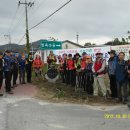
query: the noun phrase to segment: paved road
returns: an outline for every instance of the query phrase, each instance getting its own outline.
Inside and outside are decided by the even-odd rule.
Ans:
[[[104,114],[108,113],[113,114],[130,114],[130,110],[125,105],[119,106],[106,107],[104,106],[90,106],[84,105],[62,104],[57,104],[46,102],[36,99],[32,98],[36,93],[36,87],[30,84],[26,85],[22,85],[18,87],[14,90],[15,94],[13,96],[7,95],[3,96],[5,97],[0,98],[0,130],[118,130],[129,130],[130,128],[130,119],[104,119]]]
[[[83,105],[62,104],[57,104],[45,102],[35,99],[28,97],[6,96],[8,97],[1,98],[0,101],[0,130],[118,130],[129,130],[130,128],[130,119],[104,119],[104,114],[108,113],[115,114],[130,114],[130,110],[125,106],[121,106],[105,107],[101,106],[99,107],[95,107]]]

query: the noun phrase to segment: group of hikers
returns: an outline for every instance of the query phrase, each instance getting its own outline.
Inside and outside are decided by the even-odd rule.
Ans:
[[[108,97],[108,96],[115,99],[124,104],[128,102],[128,98],[130,90],[130,60],[125,61],[125,53],[121,52],[117,55],[115,50],[111,50],[111,51],[107,53],[111,56],[110,57],[107,65],[107,61],[103,58],[103,53],[100,52],[96,53],[96,57],[95,61],[92,61],[92,57],[88,55],[84,51],[81,56],[78,52],[74,56],[71,54],[65,54],[58,56],[58,58],[57,59],[51,50],[50,54],[47,59],[49,65],[50,64],[54,64],[59,61],[59,66],[58,70],[59,70],[61,76],[62,82],[73,87],[80,88],[82,88],[88,95],[92,95],[96,97],[99,96]],[[104,77],[108,75],[109,79],[109,81],[106,85],[104,78]],[[129,54],[130,56],[130,52],[129,50]]]
[[[27,56],[25,53],[19,54],[19,53],[8,50],[4,52],[5,53],[0,52],[0,96],[3,96],[4,91],[3,87],[5,87],[5,89],[6,93],[11,94],[15,93],[11,90],[16,87],[17,87],[18,83],[17,81],[19,78],[19,84],[22,84],[31,83],[32,73],[32,68],[34,68],[36,77],[41,73],[41,69],[43,65],[41,58],[39,55],[36,55],[35,59],[33,59],[32,53],[29,53]],[[3,81],[5,78],[5,86],[3,86]],[[26,78],[26,82],[25,80]]]
[[[76,88],[80,88],[85,91],[88,95],[92,95],[96,97],[99,96],[107,97],[110,96],[115,99],[116,99],[125,104],[128,100],[128,97],[130,93],[130,60],[125,61],[125,53],[121,52],[117,55],[115,50],[111,50],[111,51],[107,53],[111,56],[110,57],[108,61],[108,65],[106,59],[103,58],[103,53],[101,52],[97,52],[95,61],[93,61],[91,56],[87,55],[84,51],[81,56],[78,52],[74,56],[71,54],[64,54],[61,56],[56,57],[53,53],[53,51],[50,51],[50,53],[47,59],[48,66],[55,65],[58,61],[58,70],[63,83],[64,83],[71,86]],[[28,83],[31,83],[32,73],[32,68],[34,68],[35,75],[36,77],[41,76],[42,70],[44,64],[40,56],[41,55],[36,55],[34,59],[31,52],[29,53],[27,57],[25,53],[20,54],[16,52],[15,53],[8,50],[4,52],[4,53],[0,52],[0,93],[1,97],[3,94],[2,87],[4,77],[5,79],[5,91],[9,94],[13,94],[12,88],[18,87],[17,86],[17,80],[19,76],[19,83],[21,84],[25,84],[25,79],[26,77]],[[107,74],[109,78],[109,86],[108,84],[106,85],[104,78]],[[129,54],[130,56],[130,52],[129,50]]]

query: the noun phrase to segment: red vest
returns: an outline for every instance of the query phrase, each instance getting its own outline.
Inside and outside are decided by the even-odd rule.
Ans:
[[[42,66],[42,61],[39,59],[35,59],[33,65],[34,63],[34,67],[39,68],[43,67]]]
[[[87,65],[86,60],[86,58],[83,58],[81,61],[81,67],[83,70],[86,69]]]
[[[102,68],[103,60],[103,59],[100,60],[95,62],[94,68],[95,72],[96,72]],[[99,75],[102,74],[104,74],[104,71],[103,71],[99,73]]]
[[[74,65],[74,61],[72,59],[68,59],[67,62],[67,66],[68,70],[73,70],[75,68]]]

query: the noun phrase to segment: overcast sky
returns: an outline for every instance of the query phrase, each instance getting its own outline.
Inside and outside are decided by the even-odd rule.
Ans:
[[[122,38],[123,37],[127,37],[127,31],[130,30],[130,0],[73,0],[69,4],[52,17],[34,29],[30,31],[30,41],[35,41],[40,39],[44,39],[49,37],[53,37],[59,40],[68,40],[76,42],[76,33],[79,32],[79,44],[83,44],[86,42],[90,42],[100,44],[113,40],[116,37]],[[21,39],[25,32],[25,9],[23,4],[18,9],[18,0],[1,0],[0,9],[0,44],[8,43],[8,38],[3,35],[7,35],[10,30],[11,34],[11,38],[13,43],[18,43],[20,39]],[[42,20],[61,6],[69,0],[27,0],[28,2],[32,1],[36,2],[33,8],[29,8],[29,28],[33,26]],[[26,40],[24,40],[19,44],[24,44]]]

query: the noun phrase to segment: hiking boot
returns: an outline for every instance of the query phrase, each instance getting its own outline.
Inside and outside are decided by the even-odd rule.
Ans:
[[[127,99],[123,99],[122,102],[123,104],[127,104],[128,100]]]
[[[12,89],[14,89],[14,86],[11,86]]]
[[[0,93],[1,98],[4,94]]]

